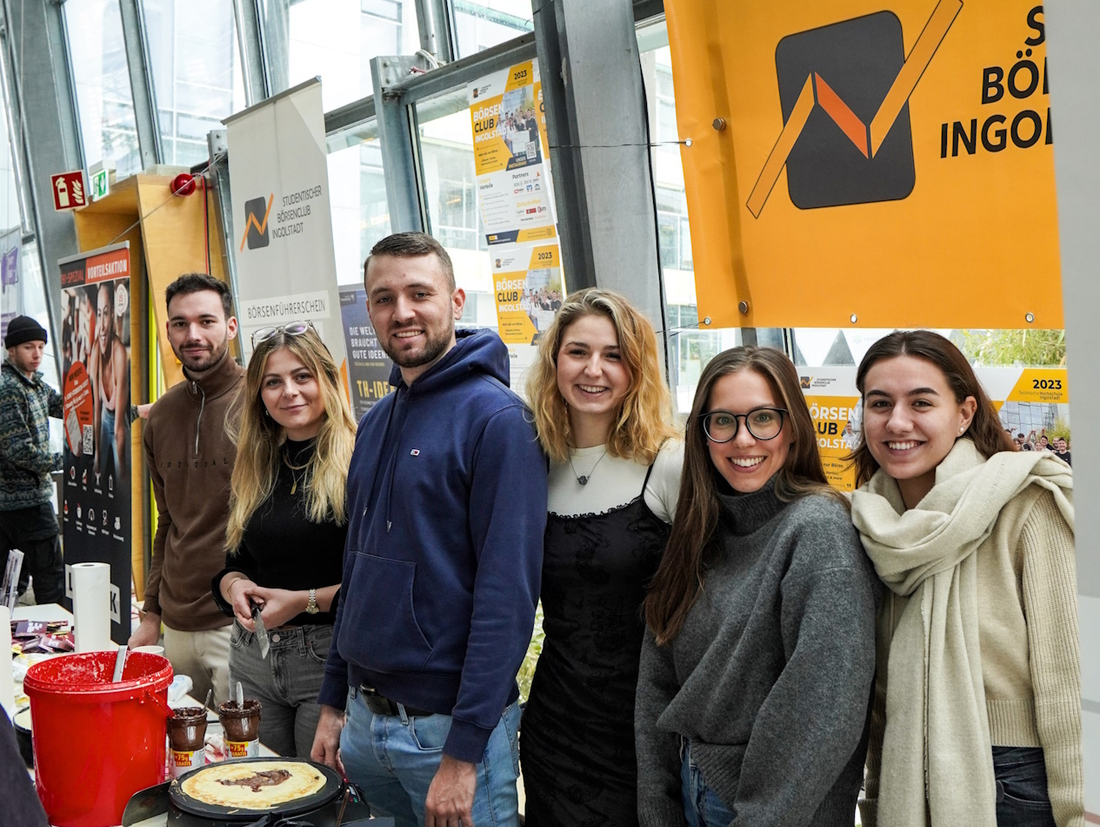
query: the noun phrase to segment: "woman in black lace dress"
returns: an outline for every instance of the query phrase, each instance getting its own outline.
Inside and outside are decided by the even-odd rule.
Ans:
[[[528,827],[628,826],[637,823],[637,790],[633,716],[639,654],[644,630],[640,610],[648,582],[663,551],[678,494],[683,447],[673,423],[670,395],[662,377],[653,327],[622,295],[589,288],[569,296],[541,342],[538,359],[529,376],[528,393],[542,445],[550,457],[549,504],[542,586],[545,640],[521,726],[521,755]]]

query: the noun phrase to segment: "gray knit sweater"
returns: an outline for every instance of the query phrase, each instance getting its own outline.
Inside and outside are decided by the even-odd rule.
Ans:
[[[764,489],[749,495],[719,495],[723,507],[717,532],[717,551],[709,558],[704,589],[675,640],[660,648],[649,631],[644,642],[637,693],[636,720],[640,823],[645,827],[685,825],[680,788],[680,735],[691,740],[693,757],[710,788],[735,812],[735,827],[827,827],[853,824],[867,742],[867,725],[875,660],[875,615],[881,588],[843,505],[827,497],[815,494],[784,505],[774,494],[774,478]]]

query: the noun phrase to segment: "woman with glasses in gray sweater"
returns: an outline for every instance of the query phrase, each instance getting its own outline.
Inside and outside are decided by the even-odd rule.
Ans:
[[[881,588],[853,528],[845,499],[826,484],[814,430],[794,366],[782,352],[767,348],[736,348],[718,355],[703,372],[686,429],[684,471],[670,539],[645,603],[647,630],[641,656],[636,709],[640,825],[707,827],[758,824],[816,827],[853,824],[867,743],[867,725],[875,663],[875,611]]]

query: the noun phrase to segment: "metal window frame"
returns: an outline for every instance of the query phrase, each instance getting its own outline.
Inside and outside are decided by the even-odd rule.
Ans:
[[[10,137],[19,156],[14,165],[24,173],[27,221],[33,228],[51,331],[60,330],[60,284],[51,279],[58,259],[76,253],[78,248],[74,222],[71,216],[53,211],[51,173],[83,167],[83,156],[67,33],[61,3],[56,0],[28,3],[17,0],[0,0],[4,23],[9,34],[18,31],[19,37],[4,37],[3,57],[10,95],[13,130]],[[59,370],[61,364],[58,337],[54,335],[51,348]],[[33,153],[29,138],[35,136]]]
[[[568,47],[562,56],[562,35],[576,33],[578,41],[585,37],[588,24],[606,23],[608,7],[587,8],[583,0],[535,0],[532,7],[535,30],[479,53],[420,73],[407,71],[417,65],[415,57],[377,57],[371,62],[375,94],[326,114],[326,130],[330,152],[373,138],[380,138],[392,230],[419,230],[431,227],[418,134],[418,118],[442,116],[463,108],[466,102],[454,94],[469,82],[528,59],[541,57],[548,124],[556,181],[563,176],[570,184],[556,187],[563,259],[575,287],[598,283],[595,250],[601,250],[601,283],[618,289],[634,300],[662,332],[667,367],[668,340],[662,270],[660,266],[655,201],[646,132],[648,113],[637,111],[637,102],[645,99],[640,71],[634,78],[628,66],[623,76],[636,94],[624,106],[632,107],[631,142],[642,163],[631,165],[646,170],[631,196],[653,220],[640,222],[633,216],[609,232],[603,219],[597,229],[592,216],[612,214],[593,202],[592,211],[562,207],[588,192],[598,201],[609,176],[602,159],[581,147],[574,127],[578,115],[573,86],[578,73],[590,72],[584,60],[570,61]],[[623,47],[638,50],[633,34],[638,23],[664,13],[661,0],[619,0],[614,13],[632,22]],[[438,0],[416,0],[420,27],[422,45],[439,44],[439,33],[433,29]],[[636,260],[620,271],[607,264],[624,249],[634,250]],[[656,280],[636,277],[645,272],[656,274]],[[561,134],[554,135],[554,122],[562,126]],[[593,48],[590,37],[581,48]],[[562,16],[563,5],[569,4],[568,15]],[[618,98],[622,92],[616,87],[611,93]],[[567,87],[562,76],[571,77]]]
[[[155,86],[150,67],[147,30],[143,5],[143,0],[118,0],[122,25],[122,29],[139,150],[143,169],[148,169],[163,162],[163,145],[157,118]]]
[[[428,231],[429,220],[424,188],[424,174],[419,144],[417,107],[405,103],[398,87],[398,80],[410,75],[412,69],[423,69],[424,60],[419,56],[383,56],[371,59],[370,64],[374,88],[375,120],[383,158],[383,170],[392,231]]]
[[[414,0],[421,45],[421,49],[433,55],[439,62],[447,64],[454,62],[458,55],[457,35],[454,17],[453,4],[448,0]]]
[[[264,44],[264,30],[261,13],[258,4],[261,0],[233,0],[234,16],[236,24],[239,56],[241,62],[246,108],[251,106],[271,96],[272,92],[268,54]]]
[[[532,0],[554,186],[562,261],[570,289],[599,285],[622,293],[662,331],[666,371],[668,367],[668,338],[649,129],[642,69],[636,34],[635,10],[630,0],[606,0],[596,5],[584,0]]]
[[[34,229],[32,201],[24,168],[23,142],[20,138],[21,120],[19,114],[20,108],[13,80],[14,75],[11,64],[11,54],[8,44],[8,31],[6,19],[2,4],[0,4],[0,84],[8,137],[8,150],[16,186],[17,199],[20,215],[20,226],[25,242],[28,237],[33,237]]]

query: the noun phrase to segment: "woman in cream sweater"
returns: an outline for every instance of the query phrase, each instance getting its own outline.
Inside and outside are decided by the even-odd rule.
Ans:
[[[853,453],[860,488],[853,494],[853,520],[877,572],[889,590],[879,618],[879,663],[863,811],[864,825],[936,827],[965,824],[969,827],[1084,827],[1072,478],[1069,466],[1048,452],[1016,452],[967,360],[946,338],[927,331],[896,331],[871,346],[856,375],[864,410],[861,443]]]

